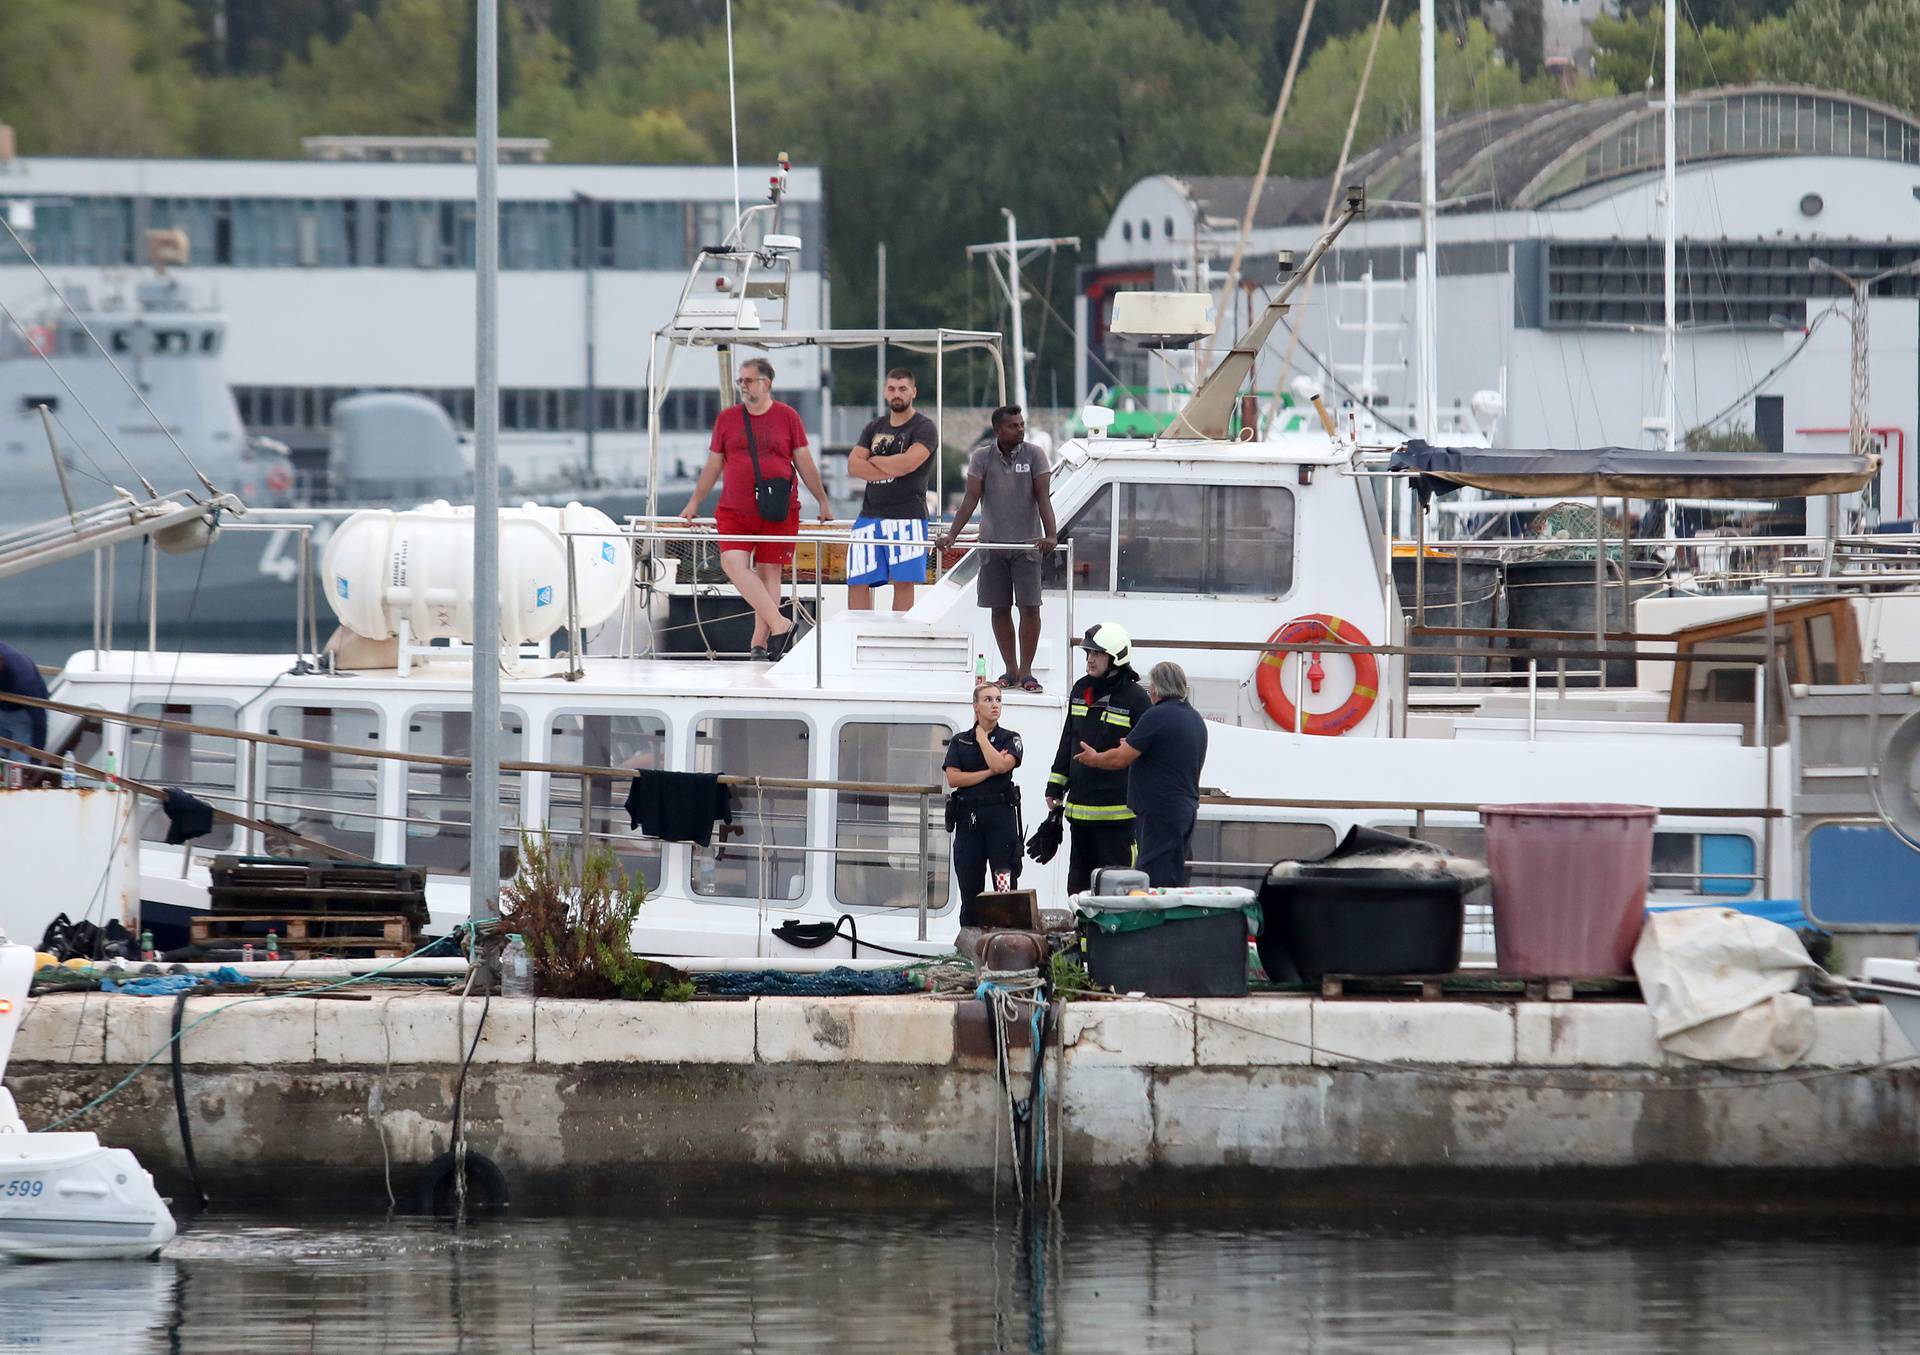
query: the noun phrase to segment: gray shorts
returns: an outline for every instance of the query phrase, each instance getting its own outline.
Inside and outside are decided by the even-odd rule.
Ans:
[[[977,603],[982,608],[1037,607],[1041,604],[1041,558],[1038,550],[1022,551],[984,551],[977,582]]]

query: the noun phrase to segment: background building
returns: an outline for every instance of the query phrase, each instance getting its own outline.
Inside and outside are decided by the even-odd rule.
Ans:
[[[59,284],[85,286],[96,300],[128,288],[145,270],[145,232],[174,227],[191,239],[188,288],[227,317],[226,366],[247,431],[275,436],[300,451],[326,447],[335,400],[366,389],[417,391],[441,402],[463,432],[472,426],[474,192],[471,141],[457,138],[322,138],[302,161],[22,158],[0,164],[0,207]],[[592,462],[595,477],[620,482],[644,474],[648,339],[670,315],[698,249],[721,242],[734,220],[734,179],[727,167],[543,164],[543,142],[503,143],[500,292],[503,465],[544,477]],[[793,170],[781,228],[804,238],[790,310],[794,327],[818,328],[827,316],[821,176],[817,168]],[[678,389],[662,412],[663,445],[674,455],[698,454],[722,397],[705,366],[686,363],[676,375]],[[812,350],[779,354],[778,392],[817,428],[827,370]],[[0,293],[17,312],[48,300],[44,284],[10,241],[0,237]],[[766,170],[742,168],[743,206],[763,200]]]
[[[1512,446],[1658,446],[1663,399],[1662,134],[1660,111],[1640,95],[1504,109],[1453,119],[1438,130],[1438,398],[1444,421],[1466,422],[1476,391],[1505,396],[1494,440]],[[1895,110],[1841,94],[1777,85],[1704,90],[1686,99],[1679,116],[1676,420],[1680,430],[1747,431],[1774,449],[1844,449],[1848,412],[1846,288],[1808,269],[1815,258],[1862,276],[1920,259],[1920,124]],[[1412,431],[1419,138],[1409,135],[1357,155],[1345,179],[1368,186],[1369,213],[1344,234],[1292,315],[1300,335],[1291,370],[1315,377],[1341,398],[1378,405],[1392,426]],[[1251,180],[1154,176],[1127,190],[1080,281],[1088,382],[1166,383],[1156,359],[1106,339],[1112,293],[1123,289],[1222,285]],[[1920,416],[1920,279],[1905,275],[1874,288],[1872,419],[1887,459],[1882,515],[1911,518],[1920,494],[1913,461]],[[1222,330],[1235,334],[1272,284],[1276,249],[1307,250],[1327,211],[1331,181],[1275,179],[1261,196],[1238,299]],[[1268,390],[1282,379],[1286,337],[1271,344],[1258,378]]]

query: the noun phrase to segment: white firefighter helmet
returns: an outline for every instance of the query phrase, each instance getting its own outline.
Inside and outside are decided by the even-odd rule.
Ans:
[[[1131,639],[1125,628],[1117,623],[1097,623],[1087,630],[1080,647],[1087,650],[1107,653],[1117,667],[1130,665],[1131,653]]]

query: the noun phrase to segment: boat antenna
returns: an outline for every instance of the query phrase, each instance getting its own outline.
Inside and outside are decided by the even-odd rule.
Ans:
[[[738,130],[733,33],[731,18],[732,10],[732,0],[725,0],[725,31],[726,35],[733,195],[735,229],[738,230],[741,214],[739,168]]]

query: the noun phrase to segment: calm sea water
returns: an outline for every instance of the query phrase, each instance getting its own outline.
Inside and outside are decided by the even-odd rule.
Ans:
[[[1025,1229],[1009,1215],[831,1215],[518,1220],[454,1227],[418,1219],[323,1221],[291,1225],[262,1218],[201,1217],[156,1262],[0,1266],[0,1349],[120,1352],[757,1351],[1578,1352],[1909,1351],[1920,1347],[1920,1245],[1785,1227],[1777,1237],[1748,1226],[1736,1236],[1656,1225],[1606,1233],[1479,1232],[1391,1226],[1358,1230],[1099,1221]]]

